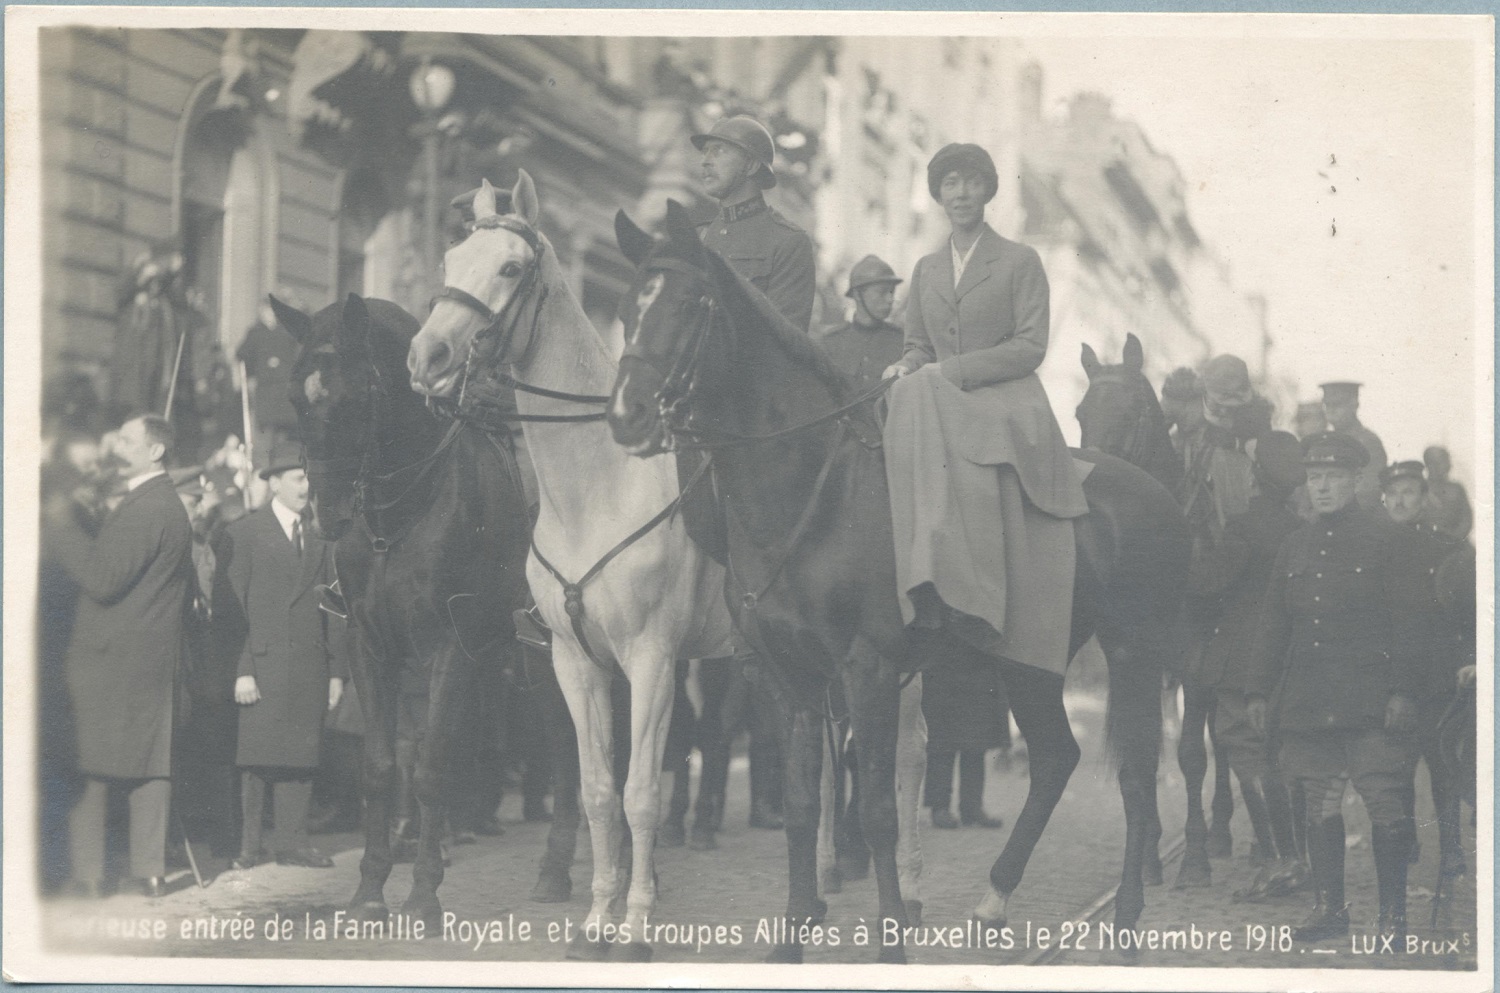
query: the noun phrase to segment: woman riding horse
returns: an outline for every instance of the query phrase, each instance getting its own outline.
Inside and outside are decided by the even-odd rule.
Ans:
[[[893,387],[886,439],[904,614],[920,629],[944,627],[987,652],[1060,676],[1068,662],[1068,632],[1075,563],[1072,519],[1088,509],[1072,459],[1035,371],[1046,354],[1049,332],[1048,283],[1036,251],[1001,237],[984,221],[984,209],[999,187],[994,162],[980,146],[952,143],[939,151],[928,166],[928,188],[950,219],[953,233],[941,249],[919,260],[912,274],[904,357],[885,371],[904,380]]]

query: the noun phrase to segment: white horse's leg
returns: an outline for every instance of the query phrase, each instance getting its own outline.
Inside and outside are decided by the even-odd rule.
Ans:
[[[553,638],[554,668],[577,732],[580,766],[581,801],[589,827],[594,866],[591,908],[584,922],[584,931],[598,937],[598,930],[610,917],[610,904],[619,888],[618,852],[622,833],[619,799],[614,787],[611,694],[610,678],[585,656],[576,644],[558,635]],[[602,946],[590,947],[586,939],[569,946],[569,957],[592,957],[602,954]]]
[[[909,923],[916,924],[920,917],[921,893],[920,886],[923,864],[919,830],[922,788],[925,776],[927,745],[927,727],[922,708],[922,678],[919,672],[901,692],[898,722],[896,765],[896,794],[898,829],[896,857],[900,889],[908,910]]]
[[[625,924],[634,949],[621,949],[622,957],[649,958],[650,952],[644,929],[656,899],[654,851],[660,813],[661,789],[661,768],[675,688],[673,654],[666,646],[637,644],[630,650],[629,671],[631,686],[631,753],[623,803],[633,838],[633,868],[626,906]]]

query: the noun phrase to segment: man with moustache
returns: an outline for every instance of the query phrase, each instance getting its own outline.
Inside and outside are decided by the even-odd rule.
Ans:
[[[268,860],[272,852],[278,864],[316,868],[331,868],[333,861],[309,845],[307,817],[325,713],[338,705],[347,672],[342,630],[318,607],[318,587],[332,578],[332,546],[306,533],[304,517],[309,487],[298,446],[276,445],[260,477],[268,481],[271,498],[264,506],[230,526],[224,564],[247,635],[239,657],[233,697],[240,708],[236,763],[241,769],[243,827],[240,853],[232,867],[245,870]],[[267,793],[273,794],[274,829],[269,852],[262,847],[262,816]]]
[[[766,203],[762,192],[777,185],[773,167],[775,145],[770,133],[759,121],[747,115],[735,115],[718,121],[709,132],[692,136],[692,144],[702,153],[700,174],[705,191],[719,204],[715,217],[698,225],[703,244],[719,253],[735,271],[761,290],[783,316],[805,333],[810,327],[815,295],[815,259],[811,237]]]
[[[165,468],[176,438],[169,421],[148,413],[126,421],[108,442],[125,492],[91,538],[82,530],[66,496],[47,506],[54,558],[79,587],[77,614],[67,654],[67,683],[75,716],[78,770],[85,778],[84,794],[69,815],[73,894],[87,898],[104,895],[106,813],[111,792],[128,795],[131,881],[126,887],[153,898],[165,895],[165,848],[171,793],[171,758],[175,685],[194,580],[191,524]]]
[[[708,132],[691,136],[692,145],[701,153],[700,176],[705,192],[719,204],[716,216],[697,225],[703,244],[719,253],[733,270],[754,285],[791,324],[806,334],[810,326],[815,296],[815,262],[812,242],[808,235],[766,203],[762,192],[777,185],[773,166],[776,143],[765,126],[748,114],[721,118]],[[772,706],[764,691],[715,659],[699,666],[699,682],[705,701],[704,713],[723,713],[722,732],[716,722],[700,721],[696,736],[705,761],[692,842],[696,848],[714,848],[713,833],[721,822],[731,740],[743,719],[750,728],[751,827],[782,829],[780,750],[773,733]]]

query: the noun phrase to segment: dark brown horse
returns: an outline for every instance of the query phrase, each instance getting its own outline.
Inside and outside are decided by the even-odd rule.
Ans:
[[[1175,884],[1176,888],[1205,887],[1211,883],[1210,857],[1228,858],[1233,851],[1228,827],[1234,806],[1227,751],[1218,741],[1213,722],[1215,695],[1213,688],[1201,685],[1195,662],[1212,633],[1212,625],[1190,609],[1183,617],[1183,644],[1187,651],[1180,671],[1184,703],[1177,759],[1184,776],[1187,799],[1184,855]],[[1081,361],[1090,385],[1077,410],[1083,446],[1117,456],[1143,469],[1182,499],[1183,461],[1172,444],[1156,392],[1143,373],[1144,357],[1140,340],[1128,334],[1120,365],[1103,365],[1090,345],[1083,345]],[[1206,824],[1202,796],[1208,765],[1205,731],[1213,745],[1215,774],[1211,825]],[[1187,521],[1191,537],[1207,541],[1208,515],[1200,512]],[[1197,505],[1206,508],[1210,501],[1199,498]]]
[[[406,353],[418,322],[395,304],[352,296],[311,316],[271,299],[277,318],[302,344],[290,378],[304,444],[314,530],[335,543],[336,571],[350,610],[354,679],[364,712],[365,851],[350,913],[359,919],[386,919],[383,890],[393,864],[390,824],[396,778],[394,738],[402,671],[409,664],[428,669],[428,732],[420,750],[414,783],[421,810],[421,830],[410,893],[402,911],[425,922],[430,935],[442,924],[437,891],[445,873],[439,839],[446,821],[446,790],[456,726],[480,665],[494,665],[515,649],[512,612],[525,604],[529,520],[514,457],[481,430],[435,417],[407,384]]]
[[[879,427],[824,355],[698,238],[684,208],[669,201],[666,242],[657,243],[621,213],[615,223],[620,246],[639,271],[620,311],[627,343],[608,413],[618,443],[645,457],[672,445],[709,451],[728,564],[727,598],[782,708],[790,881],[787,913],[793,919],[817,915],[814,845],[819,811],[820,723],[826,682],[842,677],[861,765],[861,821],[874,854],[882,917],[903,920],[894,862],[895,821],[893,771],[899,673],[911,660],[942,655],[941,635],[908,635],[898,605],[890,506]],[[1176,503],[1153,478],[1121,460],[1089,452],[1094,468],[1084,487],[1092,511],[1077,526],[1078,565],[1072,631],[1073,651],[1097,633],[1110,664],[1109,741],[1117,761],[1128,826],[1125,863],[1116,903],[1116,922],[1131,927],[1143,907],[1142,865],[1153,845],[1162,658],[1169,653],[1187,565],[1188,544]],[[1027,801],[990,875],[990,890],[975,912],[986,924],[1003,924],[1009,898],[1080,756],[1062,701],[1063,677],[997,658],[1018,724],[1028,740],[1031,772]],[[800,946],[778,947],[777,958],[797,960]],[[900,947],[882,947],[883,959],[902,960]]]

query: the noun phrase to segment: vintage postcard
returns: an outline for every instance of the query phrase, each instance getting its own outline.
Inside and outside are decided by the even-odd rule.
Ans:
[[[1493,988],[1494,26],[1491,17],[596,10],[34,7],[6,8],[4,974],[10,981],[505,986],[1479,991]]]

